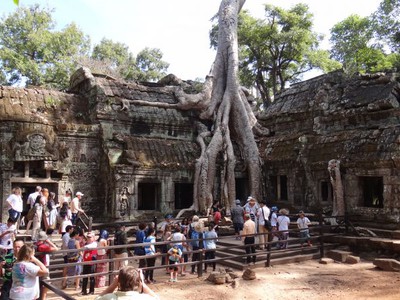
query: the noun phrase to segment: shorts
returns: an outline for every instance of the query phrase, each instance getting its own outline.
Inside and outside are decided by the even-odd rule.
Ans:
[[[242,229],[243,231],[243,223],[233,223],[233,228],[234,226],[235,233],[239,233]]]
[[[178,267],[179,266],[175,265],[179,263],[171,260],[169,260],[169,264],[170,266],[168,268],[169,270],[178,271]]]

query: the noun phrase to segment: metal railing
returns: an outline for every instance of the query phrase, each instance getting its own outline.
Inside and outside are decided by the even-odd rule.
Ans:
[[[54,282],[59,281],[67,278],[71,279],[82,278],[104,275],[109,276],[109,282],[112,282],[113,276],[117,274],[119,270],[114,270],[114,263],[117,261],[134,261],[147,258],[156,258],[160,257],[162,261],[169,254],[165,253],[158,253],[154,255],[143,256],[131,255],[125,258],[114,258],[114,250],[126,248],[130,254],[135,247],[143,247],[151,244],[158,248],[164,245],[170,246],[181,241],[163,241],[154,243],[133,243],[122,245],[93,248],[98,250],[103,249],[107,251],[108,255],[107,259],[98,260],[94,263],[109,263],[109,271],[101,273],[89,274],[54,278],[42,280],[41,284],[45,286],[61,297],[71,300],[75,299],[51,284]],[[324,216],[318,216],[318,225],[310,227],[311,238],[315,245],[307,249],[319,249],[320,258],[325,256],[325,238],[332,236],[346,234],[348,229],[346,218],[342,217],[334,217],[344,221],[334,225],[326,225]],[[255,254],[243,254],[229,255],[229,257],[220,257],[209,260],[204,260],[204,254],[206,250],[201,249],[199,250],[185,251],[184,253],[190,256],[198,252],[200,260],[176,264],[179,267],[196,265],[198,278],[203,276],[203,263],[221,263],[229,259],[240,258],[244,259]],[[256,252],[257,261],[265,262],[266,267],[271,266],[271,256],[275,253],[285,253],[289,255],[295,251],[298,251],[299,247],[277,250],[272,248],[282,241],[274,241],[273,236],[282,233],[279,231],[268,233],[268,242],[266,242],[267,248],[261,252]],[[73,263],[52,264],[48,267],[50,271],[50,275],[61,268],[82,265],[93,264],[93,262],[79,262]],[[240,249],[244,251],[246,247],[260,245],[257,243],[249,245],[232,245],[228,247],[216,247],[218,252],[231,249]],[[52,252],[53,255],[62,254],[63,256],[72,252],[83,252],[86,248],[80,249],[76,249],[60,250]],[[142,270],[153,270],[165,268],[168,265],[159,265],[161,266],[146,267]],[[302,241],[302,238],[291,238],[286,241],[290,244],[294,244]],[[296,235],[302,230],[300,229],[288,229],[290,235]],[[198,239],[186,239],[187,244],[193,241],[205,242],[206,238]],[[219,241],[226,239],[233,239],[233,235],[217,237]],[[342,227],[341,233],[337,230]],[[255,237],[261,234],[254,234]]]

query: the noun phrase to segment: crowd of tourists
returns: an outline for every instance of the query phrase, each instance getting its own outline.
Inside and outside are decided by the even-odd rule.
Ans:
[[[38,299],[46,299],[47,290],[44,286],[39,290],[38,277],[49,278],[50,253],[60,249],[51,241],[51,235],[54,230],[58,230],[62,236],[63,257],[65,265],[63,269],[62,290],[72,285],[74,289],[84,295],[95,294],[95,288],[106,287],[106,279],[109,263],[104,260],[110,257],[110,244],[119,247],[112,247],[114,279],[98,299],[115,299],[117,293],[121,298],[139,294],[138,299],[153,299],[157,297],[148,286],[156,282],[154,269],[158,259],[169,276],[169,281],[173,283],[178,281],[179,276],[184,276],[189,272],[195,275],[200,269],[206,273],[209,267],[216,270],[215,254],[217,246],[219,226],[224,216],[224,209],[217,201],[212,205],[208,219],[201,219],[196,215],[176,221],[169,213],[158,226],[152,222],[148,224],[140,223],[134,237],[128,235],[125,225],[121,223],[117,225],[113,240],[106,229],[100,229],[97,235],[93,232],[86,232],[75,224],[79,214],[84,212],[80,204],[83,193],[77,192],[72,200],[69,190],[60,203],[56,203],[54,194],[38,186],[35,192],[30,194],[27,201],[28,211],[24,218],[28,233],[32,225],[32,244],[26,244],[21,240],[16,238],[17,228],[22,216],[21,190],[16,187],[6,201],[10,205],[8,222],[0,225],[1,274],[3,278],[0,299]],[[235,239],[244,242],[246,254],[246,262],[256,264],[256,246],[260,251],[268,247],[268,236],[277,239],[277,249],[286,249],[288,245],[289,227],[290,222],[288,209],[279,209],[275,206],[269,208],[264,201],[258,201],[251,195],[243,206],[240,200],[236,200],[236,206],[231,209],[231,217],[235,234]],[[308,228],[310,221],[302,211],[298,214],[297,224],[300,234],[301,244],[306,243],[311,246]],[[129,265],[129,253],[132,248],[138,261],[138,270]],[[201,255],[204,255],[204,266],[199,264]],[[135,241],[133,245],[128,242],[128,238]],[[75,278],[69,283],[68,277]],[[78,275],[88,275],[80,279]],[[182,264],[189,262],[193,264]]]

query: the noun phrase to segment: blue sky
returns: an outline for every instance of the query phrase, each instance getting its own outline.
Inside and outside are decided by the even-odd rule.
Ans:
[[[57,25],[61,28],[69,23],[74,22],[87,34],[91,37],[92,44],[99,42],[103,37],[127,44],[132,52],[136,54],[145,47],[158,48],[164,53],[163,59],[171,64],[168,71],[183,79],[205,78],[215,58],[215,52],[209,46],[208,33],[211,27],[210,20],[218,10],[220,0],[81,0],[19,0],[21,5],[30,5],[36,3],[56,9],[54,15]],[[305,0],[301,1],[287,0],[247,0],[244,7],[254,16],[260,18],[264,16],[263,4],[267,3],[281,7],[288,8],[299,2],[307,4],[314,15],[314,30],[327,36],[323,47],[328,48],[329,29],[335,24],[351,14],[357,14],[363,16],[369,15],[377,9],[381,0]],[[17,9],[12,0],[0,0],[0,10],[2,16]]]

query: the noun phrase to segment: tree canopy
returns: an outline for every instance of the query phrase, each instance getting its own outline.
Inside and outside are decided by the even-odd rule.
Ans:
[[[146,48],[139,52],[136,59],[126,44],[104,38],[90,51],[91,46],[89,37],[82,32],[73,22],[61,30],[55,30],[56,26],[52,16],[52,9],[42,8],[37,4],[29,7],[18,7],[15,12],[3,18],[0,22],[0,62],[1,68],[0,83],[8,85],[19,84],[42,86],[50,88],[64,89],[68,87],[70,75],[80,66],[88,66],[93,72],[101,73],[126,80],[156,81],[166,75],[169,64],[162,60],[163,53],[158,49]]]
[[[63,88],[67,86],[69,81],[69,76],[74,69],[76,58],[87,53],[89,49],[90,41],[88,37],[73,23],[68,25],[63,29],[59,31],[54,30],[55,24],[52,19],[51,10],[39,8],[39,5],[34,5],[28,8],[24,7],[20,7],[13,13],[8,16],[3,18],[0,24],[0,49],[1,79],[3,84],[12,84],[24,82],[27,84],[59,88]]]
[[[287,10],[273,5],[265,5],[265,19],[257,19],[249,15],[247,11],[241,12],[239,19],[238,34],[240,54],[240,82],[247,87],[256,87],[265,106],[269,105],[272,101],[274,95],[286,87],[288,83],[293,83],[301,80],[303,74],[314,68],[319,68],[326,72],[339,68],[340,64],[330,59],[328,51],[318,49],[319,43],[322,38],[318,33],[312,31],[313,17],[306,4],[298,4]],[[217,28],[213,28],[210,34],[212,46],[217,46],[215,33]]]
[[[332,45],[331,56],[343,64],[343,69],[348,73],[362,72],[360,73],[371,72],[386,71],[400,66],[400,56],[399,52],[400,48],[400,1],[396,0],[383,0],[375,13],[368,17],[361,17],[357,15],[351,15],[342,21],[334,25],[331,31],[331,36],[330,40]]]

